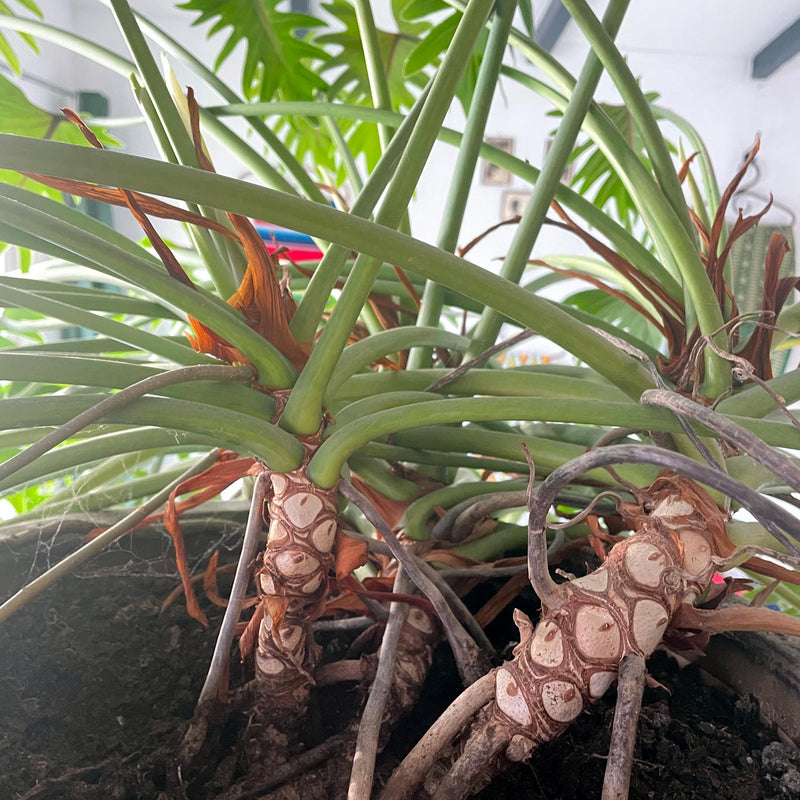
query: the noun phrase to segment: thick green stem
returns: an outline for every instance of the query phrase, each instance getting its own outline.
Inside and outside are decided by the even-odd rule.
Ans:
[[[355,195],[360,195],[363,189],[363,181],[354,157],[340,128],[333,118],[326,116],[320,119],[323,125],[327,131],[338,152],[348,181],[352,190]]]
[[[607,402],[599,403],[595,400],[536,398],[505,398],[462,398],[417,402],[367,415],[341,427],[324,442],[310,462],[308,472],[313,481],[322,487],[333,486],[348,455],[375,438],[408,429],[434,424],[515,419],[616,426],[621,418],[633,427],[675,433],[683,431],[676,419],[670,413],[629,403]],[[738,418],[737,422],[762,438],[767,443],[790,447],[800,445],[800,432],[788,424]]]
[[[523,83],[529,81],[540,86],[539,92],[547,96],[559,96],[557,92],[562,92],[564,96],[563,108],[575,89],[575,79],[550,53],[539,46],[528,36],[516,29],[512,29],[508,42],[528,59],[550,79],[558,91],[535,80],[529,75],[504,66],[504,73],[515,74],[518,81],[523,76]],[[635,189],[643,175],[646,183],[656,187],[651,175],[645,170],[635,154],[597,104],[593,102],[590,106],[588,118],[593,117],[606,120],[608,130],[617,137],[618,141],[611,150],[612,155],[606,154],[618,170],[633,197],[637,196]],[[661,192],[657,191],[650,203],[655,208],[665,207],[674,215],[671,207]],[[660,230],[649,227],[654,239],[661,249],[664,247]],[[447,4],[462,11],[465,6],[464,0],[445,0]],[[636,169],[641,173],[638,180],[628,176],[629,168]],[[648,204],[639,204],[639,208],[644,217],[648,218]],[[606,136],[597,140],[601,148],[610,146]],[[669,264],[675,261],[667,250],[663,255]],[[617,162],[621,154],[626,168],[620,169]],[[632,263],[640,264],[640,260],[629,258]],[[601,216],[605,215],[597,209]]]
[[[165,339],[147,331],[109,318],[103,315],[86,311],[79,307],[23,290],[0,284],[0,306],[24,308],[49,317],[102,334],[148,353],[152,353],[179,364],[185,365],[189,364],[212,363],[212,358],[196,352],[184,344]]]
[[[41,455],[72,436],[88,425],[97,421],[110,412],[123,407],[136,399],[166,386],[192,381],[209,380],[221,380],[234,382],[252,380],[254,372],[251,367],[232,367],[220,365],[199,365],[162,373],[144,379],[106,398],[47,435],[21,453],[0,464],[0,480],[10,475],[16,470],[32,462]]]
[[[142,31],[167,53],[175,57],[184,63],[222,97],[228,102],[241,103],[243,99],[211,70],[178,42],[151,21],[137,12],[134,12]],[[325,199],[312,178],[282,141],[258,116],[245,112],[243,115],[255,133],[260,136],[269,149],[284,166],[308,198],[325,204]],[[110,0],[100,0],[105,6],[110,6]]]
[[[149,256],[133,255],[131,242],[124,250],[116,245],[114,235],[104,236],[108,228],[75,210],[30,192],[17,190],[16,194],[25,204],[0,197],[0,208],[6,223],[33,234],[46,232],[47,240],[55,243],[60,256],[65,246],[76,254],[77,261],[111,273],[152,292],[156,292],[167,302],[198,319],[239,349],[259,369],[259,383],[285,388],[292,384],[296,372],[287,359],[259,334],[231,307],[218,298],[200,289],[192,289],[155,267]],[[13,194],[11,187],[1,186],[4,193]],[[90,151],[97,155],[117,155],[99,151]],[[213,178],[210,173],[196,172]],[[13,293],[8,287],[4,292]]]
[[[7,14],[0,14],[0,28],[8,28],[18,32],[30,34],[73,51],[124,76],[129,75],[135,68],[132,62],[104,47],[89,40],[39,20]]]
[[[109,0],[114,16],[136,65],[147,92],[173,151],[182,164],[196,168],[200,166],[190,134],[187,130],[149,49],[127,0]],[[206,239],[206,260],[210,275],[218,291],[223,298],[231,296],[238,288],[232,269],[223,257],[225,247],[212,245],[213,234],[198,231],[197,236]]]
[[[521,550],[526,547],[528,534],[527,527],[521,525],[501,524],[490,534],[455,548],[454,552],[478,562],[486,563],[502,557],[506,553],[512,550]]]
[[[683,301],[682,287],[657,259],[637,239],[590,201],[563,184],[558,184],[555,199],[583,219],[607,239],[630,262],[646,275],[656,280],[673,299]],[[649,184],[652,190],[640,204],[643,216],[647,217],[648,207],[666,203],[649,174],[610,120],[593,105],[585,120],[587,132],[597,139],[600,146],[618,170],[632,196],[638,197],[637,189],[642,183]],[[403,119],[401,114],[340,103],[285,102],[256,104],[252,107],[265,114],[309,115],[315,116],[328,115],[338,118],[377,122]],[[540,171],[523,160],[484,143],[480,149],[480,157],[533,185],[539,180]],[[527,74],[504,65],[502,71],[543,96],[560,109],[565,109],[568,101],[564,96]],[[463,134],[443,126],[437,135],[440,141],[461,149]],[[250,105],[230,105],[211,108],[207,111],[221,116],[245,114]]]
[[[170,163],[181,163],[170,141],[167,133],[160,119],[154,103],[145,86],[143,86],[136,71],[135,65],[132,65],[132,70],[129,76],[132,91],[141,112],[143,120],[162,159]]]
[[[509,369],[474,369],[449,383],[439,393],[466,396],[493,396],[562,397],[570,399],[587,399],[602,397],[604,401],[625,402],[626,395],[616,387],[581,378],[550,374],[535,370]],[[340,402],[397,392],[422,392],[435,382],[449,374],[449,369],[426,369],[353,375],[337,387],[336,399]]]
[[[258,218],[271,218],[278,224],[296,228],[298,219],[304,219],[303,229],[307,232],[386,261],[440,283],[483,304],[488,303],[522,326],[537,330],[593,368],[631,397],[638,399],[644,389],[652,387],[652,380],[644,366],[591,329],[555,306],[520,287],[453,255],[390,229],[320,205],[221,176],[168,164],[155,165],[146,159],[49,142],[0,135],[0,166],[23,171],[38,170],[51,175],[107,180],[111,173],[116,185],[126,185],[138,190],[192,200],[212,201],[234,212]],[[333,350],[337,360],[341,348]]]
[[[415,540],[425,540],[429,538],[430,532],[427,523],[436,508],[448,509],[462,501],[485,494],[521,490],[527,486],[527,480],[513,480],[495,484],[481,481],[467,482],[444,487],[429,493],[409,505],[403,516],[403,532],[406,537]]]
[[[645,275],[657,281],[670,297],[680,302],[684,299],[683,289],[674,276],[680,272],[661,228],[663,217],[672,218],[674,213],[648,170],[628,143],[623,134],[603,111],[592,102],[583,121],[583,127],[609,161],[634,200],[661,257],[666,265],[673,268],[674,275],[648,250],[638,242],[633,246],[629,237],[619,236],[616,230],[608,224],[609,218],[606,213],[584,198],[576,202],[563,186],[558,187],[556,198],[562,204],[581,215],[589,224],[603,234],[622,255]],[[558,110],[566,111],[568,98],[527,73],[505,66],[504,73],[551,102]],[[584,208],[581,203],[588,203],[592,208]]]
[[[273,167],[263,157],[236,134],[220,122],[217,117],[201,109],[200,115],[203,126],[209,133],[223,145],[247,167],[266,185],[275,190],[295,194],[294,187]]]
[[[164,366],[114,358],[105,355],[100,357],[84,357],[67,352],[17,351],[10,348],[0,351],[0,372],[5,380],[74,386],[90,386],[111,389],[123,389],[135,383],[164,373]],[[201,383],[183,386],[166,384],[158,393],[249,414],[259,419],[269,419],[275,414],[275,402],[270,396],[242,384],[200,379]],[[220,362],[209,359],[198,361],[215,369],[226,368]]]
[[[698,252],[696,231],[691,221],[675,168],[652,110],[637,81],[620,52],[584,0],[565,0],[565,6],[584,32],[617,86],[638,127],[646,146],[659,182],[659,187],[674,211],[676,225],[671,225],[670,238],[675,258],[685,281],[687,294],[691,300],[701,333],[705,335],[714,335],[719,346],[726,347],[725,335],[719,332],[724,323],[723,316]],[[705,348],[704,355],[706,372],[703,390],[706,395],[715,398],[727,392],[731,385],[730,367],[727,362],[710,348]]]
[[[295,438],[270,423],[242,413],[216,408],[209,414],[207,405],[174,398],[144,397],[110,413],[102,419],[109,423],[155,426],[176,431],[187,431],[210,437],[216,437],[220,445],[239,452],[250,454],[262,460],[275,470],[283,470],[295,468],[303,457],[303,447]],[[4,428],[10,428],[60,424],[66,422],[104,398],[97,395],[61,395],[55,396],[3,400]]]
[[[182,163],[189,166],[199,167],[194,146],[149,49],[127,0],[109,0],[115,18],[153,103],[173,149]]]
[[[474,0],[462,19],[440,68],[433,80],[429,94],[376,218],[376,222],[394,229],[401,223],[438,132],[491,6],[491,0]],[[281,418],[281,425],[294,433],[311,434],[319,428],[322,411],[322,401],[328,381],[367,299],[379,269],[385,258],[360,254],[323,333],[298,381]]]
[[[778,410],[778,403],[776,397],[772,395],[761,384],[751,384],[733,395],[721,401],[716,409],[727,415],[738,415],[759,418]],[[800,370],[795,369],[767,381],[765,385],[779,398],[789,406],[800,400]]]
[[[313,337],[330,296],[331,291],[350,255],[350,248],[334,244],[330,246],[315,270],[290,324],[293,335],[300,341],[310,341]],[[350,214],[365,219],[371,215],[378,201],[397,170],[397,166],[419,117],[428,94],[427,89],[420,97],[399,128],[352,206]]]
[[[502,266],[501,275],[516,283],[520,281],[530,258],[532,249],[538,237],[588,110],[602,73],[602,64],[593,51],[590,51],[544,163],[543,168],[531,195]],[[487,308],[482,314],[473,335],[473,343],[466,357],[474,357],[493,344],[502,325],[502,317],[493,309]],[[630,0],[612,0],[607,9],[603,22],[610,39],[614,37],[619,29]]]
[[[581,28],[597,56],[603,64],[616,85],[639,130],[651,160],[660,187],[688,235],[694,240],[697,233],[691,221],[675,167],[649,102],[642,91],[638,81],[631,71],[627,61],[614,44],[612,35],[598,19],[584,0],[567,0],[563,3],[574,20]]]
[[[520,461],[483,457],[471,456],[461,453],[438,452],[387,445],[376,443],[371,443],[364,446],[359,452],[366,456],[384,459],[391,461],[406,461],[413,464],[424,464],[440,469],[447,467],[465,467],[469,469],[508,472],[519,472],[525,465]]]
[[[154,301],[121,294],[115,291],[108,291],[71,284],[10,276],[0,277],[0,284],[26,291],[30,291],[51,299],[60,300],[87,310],[115,314],[136,315],[172,321],[182,319],[174,311]]]
[[[470,342],[467,338],[435,328],[423,328],[419,326],[409,326],[380,332],[351,345],[344,351],[330,380],[326,394],[326,402],[334,397],[341,386],[361,369],[382,357],[408,348],[413,345],[423,344],[460,351],[465,350]],[[413,387],[424,390],[428,384]],[[409,370],[404,370],[402,374],[407,374]]]
[[[448,252],[455,252],[489,113],[496,88],[499,74],[516,5],[516,0],[500,0],[495,10],[491,31],[470,105],[463,137],[459,148],[448,195],[445,204],[437,245]],[[435,326],[439,324],[445,293],[444,287],[428,280],[423,293],[417,321],[419,326]],[[409,368],[416,369],[429,365],[432,352],[431,348],[414,348],[409,357]]]
[[[337,430],[321,446],[309,464],[309,474],[313,481],[322,487],[333,486],[347,457],[361,446],[380,436],[411,428],[434,424],[461,422],[465,420],[483,421],[512,419],[527,420],[541,420],[613,425],[620,419],[626,419],[632,425],[663,430],[677,431],[681,429],[672,416],[657,409],[647,409],[631,403],[597,402],[593,400],[582,400],[530,398],[463,398],[417,402],[363,416]]]
[[[657,119],[667,120],[678,128],[687,138],[691,146],[699,155],[699,160],[706,196],[707,209],[713,215],[719,207],[721,196],[719,186],[707,147],[697,130],[684,118],[672,110],[657,106],[651,106],[652,112]]]
[[[354,0],[355,11],[364,54],[368,78],[373,105],[377,108],[392,109],[391,94],[384,65],[370,0]],[[379,125],[378,131],[382,147],[385,151],[391,137],[391,131],[384,125]]]
[[[0,490],[5,494],[18,491],[22,487],[39,484],[46,480],[69,474],[73,475],[94,463],[100,464],[118,455],[139,452],[141,447],[161,446],[163,454],[176,453],[181,454],[198,450],[206,451],[219,442],[219,437],[183,432],[136,427],[102,434],[61,446],[41,456],[33,463],[16,471],[12,476],[0,482]],[[67,507],[71,510],[87,507],[99,508],[126,500],[125,492],[116,487],[107,494],[103,492],[93,493],[76,493],[70,484],[68,497],[51,505],[49,500],[31,512],[35,516],[39,516],[39,509],[43,508],[42,514],[56,514]],[[104,505],[93,505],[99,501]]]
[[[701,330],[706,336],[716,332],[723,324],[722,315],[699,256],[693,237],[681,221],[660,189],[648,202],[638,204],[643,215],[652,214],[655,227],[649,226],[654,239],[662,242],[662,249],[668,243],[668,251],[663,255],[680,270],[695,308]],[[514,29],[509,38],[510,43],[546,73],[560,91],[568,95],[574,90],[574,80],[567,70],[528,37]],[[705,350],[706,376],[705,393],[713,397],[721,396],[730,386],[730,368],[709,348]],[[445,0],[448,4],[461,10],[466,6],[463,0]],[[644,188],[655,185],[649,177]],[[634,82],[630,90],[640,91]],[[605,31],[599,30],[598,35],[606,36]],[[602,29],[601,25],[595,20],[596,26]],[[648,209],[651,204],[656,213]],[[624,178],[624,169],[620,174]],[[632,193],[636,197],[635,187]]]

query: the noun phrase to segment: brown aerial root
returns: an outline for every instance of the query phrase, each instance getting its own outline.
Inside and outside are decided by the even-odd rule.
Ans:
[[[256,479],[241,552],[230,596],[207,676],[200,694],[193,718],[184,736],[176,757],[183,770],[189,768],[193,759],[198,755],[206,739],[212,717],[218,712],[227,682],[230,651],[241,611],[250,574],[250,565],[256,551],[263,520],[263,507],[267,490],[267,472],[261,472]]]
[[[627,653],[620,663],[618,674],[618,693],[601,800],[627,800],[635,746],[637,725],[640,712],[646,676],[645,659],[640,653]]]
[[[495,690],[495,676],[493,672],[487,674],[471,685],[449,706],[413,749],[392,775],[381,794],[381,800],[403,800],[424,775],[428,774],[443,752],[462,731],[477,712],[493,699]]]
[[[616,462],[641,461],[681,470],[704,484],[736,496],[744,506],[767,517],[796,539],[798,526],[753,491],[732,481],[728,476],[669,451],[643,446],[612,446],[583,455],[553,472],[529,498],[530,518],[529,575],[543,603],[542,616],[535,628],[523,613],[514,613],[521,636],[512,660],[490,673],[490,700],[484,703],[476,685],[455,702],[390,778],[380,800],[459,800],[479,790],[509,763],[526,760],[537,746],[559,735],[616,680],[625,657],[647,658],[672,627],[714,631],[745,624],[765,628],[765,622],[777,624],[766,609],[747,609],[760,618],[734,619],[728,611],[706,612],[693,609],[694,601],[709,585],[720,556],[716,544],[725,534],[725,516],[701,486],[672,472],[664,473],[653,485],[637,493],[638,504],[620,505],[620,511],[634,534],[613,546],[602,566],[586,576],[556,586],[547,572],[544,533],[546,515],[559,490],[583,471]],[[607,781],[608,796],[623,797],[629,759],[622,758],[613,779]],[[631,722],[620,722],[619,746],[627,752],[632,737]],[[633,700],[638,690],[636,680],[631,687]]]

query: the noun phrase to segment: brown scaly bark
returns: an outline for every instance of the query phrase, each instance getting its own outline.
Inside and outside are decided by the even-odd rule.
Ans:
[[[614,546],[603,565],[589,575],[560,585],[556,602],[545,608],[535,628],[523,613],[514,614],[522,638],[510,662],[493,671],[494,699],[476,710],[467,731],[448,752],[448,735],[437,743],[435,726],[390,779],[380,800],[401,800],[412,797],[456,800],[482,788],[506,763],[526,760],[538,745],[560,735],[583,710],[602,696],[616,678],[619,665],[626,653],[635,652],[647,657],[660,642],[679,608],[694,601],[709,584],[715,570],[714,529],[724,525],[724,516],[704,491],[689,480],[664,476],[643,494],[651,513],[640,507],[622,508],[636,534]],[[424,774],[424,786],[414,790]]]
[[[313,675],[319,653],[311,632],[311,622],[315,619],[328,592],[328,578],[333,560],[332,550],[337,530],[337,490],[317,488],[308,477],[305,470],[314,445],[307,445],[308,456],[299,468],[291,472],[270,474],[271,493],[267,506],[269,525],[267,542],[258,574],[258,582],[263,595],[264,613],[260,628],[255,663],[255,678],[262,720],[278,719],[287,712],[302,716],[314,684]]]
[[[412,607],[400,635],[392,684],[383,717],[378,746],[378,752],[383,750],[396,724],[408,710],[415,706],[432,661],[433,650],[441,637],[441,630],[432,617],[420,609]],[[264,796],[264,800],[304,800],[327,797],[336,800],[346,798],[360,720],[354,719],[343,734],[341,744],[336,753],[316,768],[308,770],[291,781]],[[366,657],[368,662],[374,661],[375,656]],[[365,665],[370,672],[371,666]]]
[[[297,750],[319,653],[311,632],[311,624],[320,615],[329,593],[329,577],[334,560],[333,550],[338,528],[337,488],[321,489],[307,477],[306,467],[319,442],[319,436],[305,438],[305,459],[296,470],[285,473],[273,472],[257,462],[253,469],[260,472],[259,481],[266,482],[265,498],[254,511],[260,523],[262,513],[269,525],[266,545],[257,562],[256,578],[262,598],[239,643],[242,656],[255,651],[255,678],[235,700],[222,701],[218,686],[204,699],[203,694],[176,756],[184,776],[203,770],[203,758],[197,758],[203,747],[212,746],[207,740],[212,729],[219,735],[221,720],[232,711],[245,705],[249,707],[249,723],[242,752],[248,765],[260,764],[266,755],[272,764],[283,762]]]
[[[257,765],[245,778],[230,786],[219,795],[220,800],[241,800],[258,796],[266,800],[307,800],[311,798],[325,797],[333,799],[346,797],[359,729],[359,719],[355,718],[340,732],[316,748],[284,761],[272,752],[268,761]],[[402,629],[396,655],[392,684],[383,717],[378,745],[379,751],[383,749],[397,721],[416,704],[422,686],[431,664],[433,651],[441,636],[441,631],[435,619],[419,608],[412,608]],[[369,654],[361,658],[362,681],[366,690],[375,672],[377,655]]]

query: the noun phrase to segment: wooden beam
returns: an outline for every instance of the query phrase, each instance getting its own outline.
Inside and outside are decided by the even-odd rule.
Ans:
[[[552,50],[570,19],[570,15],[560,0],[550,0],[535,30],[534,41],[548,52]]]
[[[800,52],[800,19],[798,19],[756,54],[752,63],[751,77],[755,79],[764,79],[768,77],[784,63]]]

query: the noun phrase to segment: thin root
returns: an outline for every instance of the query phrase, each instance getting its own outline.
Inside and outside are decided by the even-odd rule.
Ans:
[[[389,617],[380,647],[378,667],[359,725],[348,792],[348,800],[359,800],[370,796],[374,773],[381,724],[391,688],[396,665],[396,658],[401,631],[408,615],[408,605],[395,602],[391,604]],[[403,569],[399,566],[393,589],[398,593],[407,593],[411,588],[410,583],[405,576]]]
[[[508,743],[506,736],[497,725],[489,724],[481,727],[469,740],[463,753],[441,782],[432,800],[463,800],[472,792],[480,775]]]
[[[457,618],[439,589],[423,571],[398,540],[395,534],[371,502],[348,482],[342,481],[339,488],[341,493],[360,510],[381,535],[392,554],[424,596],[431,602],[445,631],[458,667],[460,675],[465,685],[472,683],[482,676],[489,667],[487,658]]]
[[[630,652],[622,659],[619,669],[617,699],[608,758],[606,765],[602,794],[602,800],[627,800],[628,796],[637,728],[645,682],[645,659],[640,653]]]
[[[489,673],[468,687],[445,711],[411,751],[391,776],[379,800],[403,800],[410,797],[418,784],[440,757],[443,751],[457,735],[461,733],[469,719],[495,696],[495,673]]]

